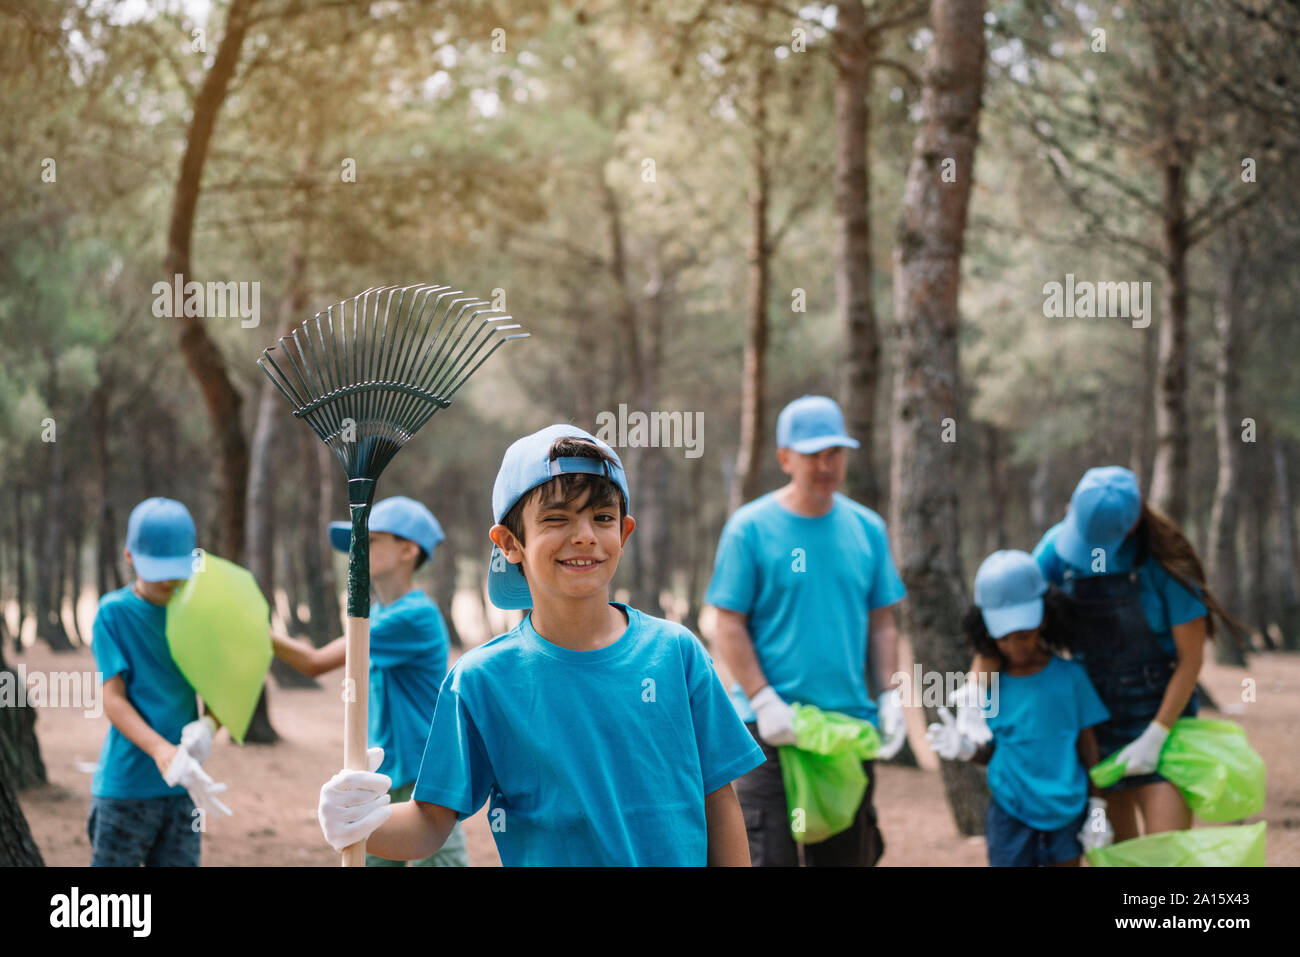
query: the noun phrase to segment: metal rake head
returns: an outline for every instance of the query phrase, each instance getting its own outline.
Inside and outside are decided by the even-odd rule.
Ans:
[[[529,336],[507,315],[501,315],[487,302],[444,284],[375,287],[318,313],[279,342],[282,366],[267,348],[257,362],[293,407],[293,414],[305,421],[336,455],[350,479],[375,479],[401,447],[439,410],[448,406],[452,396],[504,342]]]

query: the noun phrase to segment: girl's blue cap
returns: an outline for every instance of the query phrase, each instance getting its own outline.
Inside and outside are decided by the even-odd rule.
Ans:
[[[1043,596],[1048,588],[1038,563],[1028,553],[1017,550],[1000,550],[988,556],[977,571],[974,586],[975,603],[980,608],[985,625],[991,637],[999,639],[1013,632],[1036,628],[1042,623],[1044,612]]]
[[[1142,502],[1136,477],[1129,469],[1117,466],[1090,468],[1080,480],[1072,496],[1069,509],[1053,543],[1056,553],[1067,563],[1077,568],[1086,569],[1092,567],[1094,549],[1102,549],[1110,568],[1125,538],[1140,516]]]
[[[126,547],[130,551],[132,564],[140,579],[150,582],[188,579],[193,575],[196,534],[195,524],[188,509],[180,502],[161,496],[142,501],[132,511],[128,521]]]
[[[438,521],[428,508],[416,500],[402,496],[393,496],[375,503],[369,515],[368,528],[370,532],[386,532],[414,542],[425,552],[426,560],[431,558],[437,545],[445,539],[445,535]],[[330,522],[329,531],[331,545],[338,551],[348,552],[351,536],[351,523],[346,521]]]
[[[616,484],[624,498],[625,509],[630,510],[630,499],[625,472],[617,453],[608,445],[579,427],[566,424],[556,424],[517,440],[507,449],[494,484],[492,501],[494,522],[499,525],[512,508],[526,493],[562,474],[582,473],[604,475]],[[510,562],[494,544],[489,561],[488,584],[489,597],[495,606],[504,609],[530,609],[534,603],[521,567]],[[551,447],[559,438],[579,438],[593,443],[613,458],[613,464],[582,456],[567,456],[552,460],[550,456]]]

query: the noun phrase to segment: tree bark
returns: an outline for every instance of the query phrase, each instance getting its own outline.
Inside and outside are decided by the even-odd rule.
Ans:
[[[736,472],[731,487],[727,511],[731,512],[760,495],[761,460],[766,431],[765,416],[766,366],[768,339],[768,308],[771,252],[768,231],[770,192],[767,119],[767,95],[771,75],[770,52],[763,48],[758,58],[755,81],[754,125],[752,142],[753,182],[749,195],[750,237],[748,254],[749,308],[746,326],[742,377],[740,430]]]
[[[14,789],[19,791],[46,784],[47,776],[35,730],[37,716],[35,707],[25,701],[21,707],[0,706],[0,781],[8,782]],[[0,647],[0,673],[7,673],[6,682],[16,682],[19,674],[9,668]]]
[[[1269,538],[1268,520],[1271,500],[1271,467],[1263,436],[1257,433],[1256,446],[1247,458],[1244,471],[1248,478],[1244,485],[1251,491],[1244,500],[1249,520],[1245,522],[1244,548],[1245,560],[1249,568],[1244,604],[1247,620],[1257,631],[1266,650],[1273,651],[1276,647],[1270,632],[1271,617],[1267,576],[1270,565],[1267,553]]]
[[[1240,374],[1242,323],[1241,311],[1242,274],[1247,256],[1245,231],[1230,229],[1217,258],[1219,269],[1215,323],[1217,338],[1215,362],[1215,424],[1218,468],[1209,528],[1207,551],[1215,595],[1226,610],[1237,614],[1241,606],[1240,572],[1237,549],[1237,532],[1241,470],[1241,429]],[[1216,659],[1221,664],[1246,666],[1245,654],[1230,631],[1214,643]]]
[[[199,317],[177,317],[180,346],[188,367],[202,391],[219,451],[219,510],[221,518],[216,551],[233,562],[242,561],[249,455],[241,421],[242,398],[226,370],[224,359]],[[172,203],[164,265],[165,278],[169,285],[180,275],[183,281],[190,279],[192,236],[204,167],[217,117],[237,66],[255,0],[232,0],[223,36],[213,62],[196,96]]]
[[[870,213],[869,114],[873,64],[879,44],[878,32],[868,26],[865,10],[860,0],[839,3],[833,38],[833,60],[836,71],[834,105],[836,136],[836,166],[834,179],[835,277],[837,308],[844,335],[845,350],[840,393],[848,433],[862,444],[845,482],[846,495],[873,508],[884,508],[872,458],[874,443],[874,410],[881,352],[872,295],[873,268]]]
[[[1283,647],[1287,650],[1296,650],[1300,645],[1300,602],[1298,595],[1300,588],[1297,583],[1297,542],[1296,527],[1289,485],[1289,470],[1283,437],[1275,431],[1273,435],[1273,456],[1274,478],[1281,544],[1279,615]]]
[[[321,632],[313,632],[313,640],[321,639],[321,645],[342,634],[342,610],[339,599],[339,590],[333,558],[333,551],[328,539],[328,524],[336,514],[335,503],[339,487],[337,462],[327,446],[315,439],[314,435],[308,435],[307,440],[316,457],[314,477],[319,491],[319,503],[315,520],[309,527],[309,541],[314,542],[320,564],[318,581],[320,582],[319,598],[323,607]]]
[[[23,866],[44,866],[44,862],[31,834],[30,829],[17,797],[17,786],[7,768],[0,767],[0,804],[0,867]],[[7,755],[13,746],[7,727],[8,721],[3,714],[14,709],[0,709],[0,755]]]
[[[960,561],[957,443],[941,441],[942,419],[961,421],[958,349],[960,266],[972,179],[984,73],[984,0],[935,0],[931,7],[932,42],[925,59],[921,127],[914,142],[894,255],[894,298],[898,339],[894,384],[894,416],[892,432],[891,513],[898,566],[909,593],[901,606],[902,625],[924,670],[964,672],[969,662],[955,636],[967,604]],[[987,793],[977,769],[961,762],[943,762],[942,773],[949,804],[959,831],[969,836],[982,832]],[[941,178],[943,160],[955,160],[956,182],[944,183]]]
[[[63,555],[63,477],[62,446],[57,437],[59,392],[56,357],[52,350],[47,353],[48,380],[46,396],[55,425],[54,441],[44,442],[43,456],[47,463],[41,543],[36,570],[37,636],[48,643],[53,652],[73,651],[73,646],[65,630],[61,614]]]
[[[14,635],[14,650],[21,653],[28,601],[28,595],[26,569],[26,555],[28,539],[24,526],[24,509],[25,489],[20,482],[14,489],[15,498],[13,511],[15,528],[16,601],[18,614],[17,629]]]
[[[1151,501],[1176,523],[1182,525],[1187,518],[1190,433],[1188,406],[1189,365],[1187,339],[1187,307],[1188,299],[1186,261],[1190,245],[1186,209],[1187,175],[1191,146],[1178,141],[1176,108],[1172,95],[1163,118],[1165,140],[1161,160],[1162,201],[1161,234],[1163,269],[1162,314],[1159,318],[1159,340],[1155,400],[1156,443],[1150,494]],[[1171,90],[1172,70],[1164,43],[1153,43],[1158,81],[1164,90]]]

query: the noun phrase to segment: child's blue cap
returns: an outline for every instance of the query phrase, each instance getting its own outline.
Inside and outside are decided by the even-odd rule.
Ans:
[[[805,454],[813,454],[834,446],[842,446],[855,449],[860,448],[860,443],[846,435],[843,414],[838,404],[829,397],[806,395],[791,402],[780,412],[777,422],[777,446]]]
[[[1000,550],[989,555],[978,568],[974,584],[974,597],[990,636],[997,639],[1013,632],[1036,628],[1042,623],[1044,612],[1043,596],[1048,588],[1038,563],[1030,554],[1017,550]]]
[[[494,522],[499,525],[517,502],[528,492],[562,474],[585,473],[605,476],[615,483],[623,495],[625,510],[630,510],[630,499],[625,472],[617,453],[609,446],[581,428],[566,424],[555,424],[517,440],[507,449],[494,484],[492,499]],[[490,555],[488,578],[489,598],[500,609],[530,609],[534,603],[521,567],[510,562],[495,544]],[[567,456],[551,460],[550,448],[559,438],[576,438],[589,441],[611,456],[613,464],[582,456]]]
[[[131,555],[131,561],[139,578],[150,582],[189,579],[193,572],[196,531],[195,524],[189,510],[181,502],[161,497],[154,497],[141,502],[132,510],[128,521],[126,547]]]
[[[1077,568],[1086,569],[1092,565],[1094,549],[1103,548],[1109,567],[1128,533],[1140,517],[1142,504],[1136,477],[1130,470],[1117,466],[1090,468],[1079,482],[1072,496],[1068,512],[1054,541],[1055,552],[1067,563]]]
[[[428,508],[416,500],[402,496],[394,496],[382,500],[374,504],[369,515],[368,528],[370,532],[385,532],[415,542],[423,551],[427,560],[431,558],[437,545],[445,539],[445,535],[438,521]],[[351,523],[347,521],[330,522],[329,531],[330,542],[337,551],[348,552],[351,535]]]

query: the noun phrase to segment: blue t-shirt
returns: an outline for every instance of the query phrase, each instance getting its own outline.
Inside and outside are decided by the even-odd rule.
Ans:
[[[439,688],[446,674],[449,643],[446,625],[436,604],[417,587],[387,606],[372,604],[370,612],[369,747],[383,747],[385,758],[378,771],[391,777],[395,788],[415,782],[436,706]]]
[[[905,597],[905,588],[892,561],[884,522],[877,513],[836,492],[831,512],[819,517],[802,517],[780,505],[773,491],[738,509],[724,526],[705,603],[746,615],[759,666],[772,687],[784,701],[808,704],[876,723],[876,706],[868,693],[866,674],[870,611],[893,604]],[[756,720],[738,683],[732,689],[734,705],[744,721]]]
[[[991,699],[985,718],[994,739],[994,751],[989,763],[987,781],[991,794],[1005,812],[1033,828],[1052,832],[1068,825],[1084,811],[1087,795],[1087,773],[1077,753],[1078,733],[1110,717],[1081,665],[1053,655],[1048,664],[1036,674],[1017,677],[998,672],[996,703]]]
[[[1138,574],[1139,596],[1148,625],[1155,634],[1163,651],[1173,659],[1177,654],[1171,628],[1207,615],[1207,609],[1196,594],[1190,591],[1167,573],[1154,558],[1148,556],[1141,566]],[[1063,581],[1067,563],[1057,553],[1053,545],[1062,523],[1058,523],[1045,533],[1033,552],[1047,581],[1059,586]],[[1131,570],[1137,549],[1136,538],[1128,536],[1104,573],[1112,574]],[[1076,577],[1090,577],[1100,572],[1068,566]]]
[[[413,798],[447,807],[464,820],[490,799],[489,821],[503,865],[704,866],[708,849],[704,797],[764,762],[762,752],[737,717],[701,643],[687,628],[615,603],[629,617],[626,632],[609,647],[574,652],[539,637],[528,616],[515,628],[462,656],[444,680]]]
[[[166,609],[142,599],[128,586],[102,596],[93,626],[92,652],[105,682],[121,674],[128,701],[154,731],[173,744],[179,744],[183,727],[198,718],[196,692],[174,663],[165,636]],[[183,787],[168,788],[154,760],[111,724],[92,781],[92,796],[105,798],[138,799],[158,798],[186,793]]]

